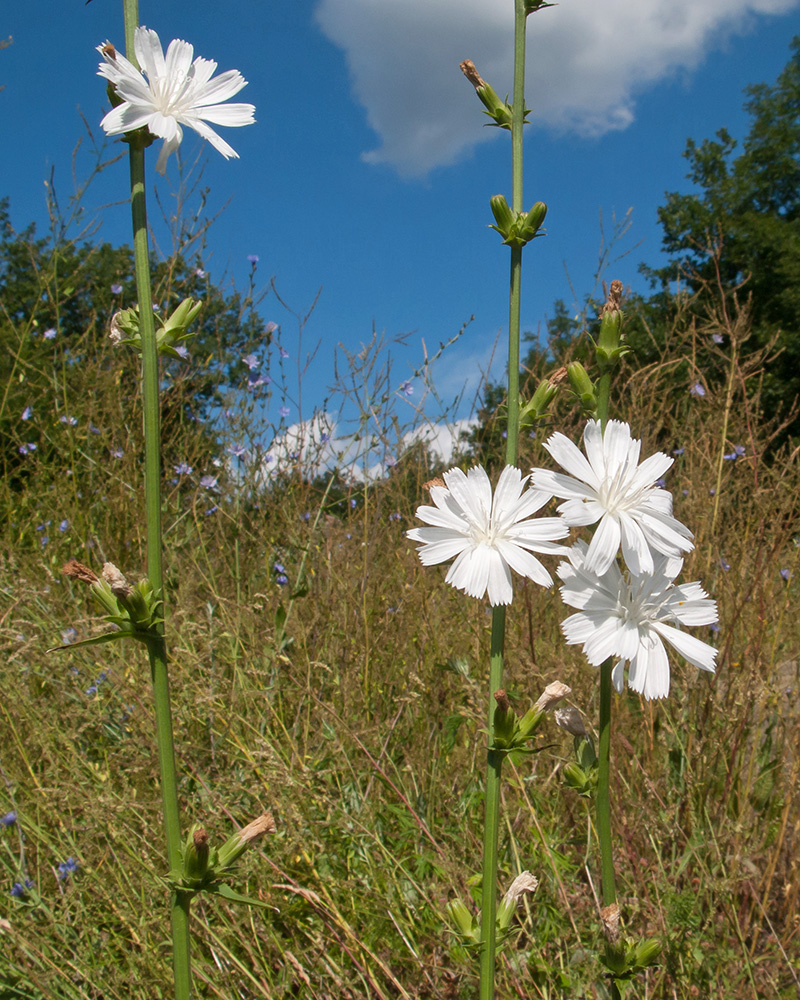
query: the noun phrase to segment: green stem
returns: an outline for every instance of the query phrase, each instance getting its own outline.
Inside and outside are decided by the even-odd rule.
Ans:
[[[144,148],[133,134],[130,143],[130,174],[134,253],[142,353],[142,386],[145,450],[145,490],[147,545],[147,576],[155,591],[163,597],[160,407],[158,356],[152,306],[145,192],[145,165]],[[147,643],[151,670],[168,865],[170,873],[181,871],[181,834],[177,776],[175,760],[166,645],[163,624],[158,627],[159,635]],[[177,891],[171,897],[171,918],[173,942],[173,967],[176,1000],[191,1000],[190,934],[190,895]],[[134,0],[124,0],[125,29],[127,56],[136,65],[132,42],[135,28],[138,23],[138,3]]]
[[[494,1000],[495,990],[497,879],[502,755],[490,749],[487,756],[481,919],[480,1000]],[[516,465],[518,457],[519,415],[519,373],[522,248],[511,248],[510,270],[508,374],[508,405],[506,465]],[[512,118],[512,211],[523,211],[523,135],[525,104],[524,91],[525,73],[526,17],[524,0],[515,0],[514,80]],[[505,606],[493,607],[491,643],[488,726],[490,748],[494,743],[494,728],[495,692],[502,688],[505,632]]]
[[[613,660],[609,657],[600,668],[600,706],[598,772],[598,784],[596,794],[596,821],[601,860],[601,895],[604,907],[616,902],[616,895],[611,836],[610,801],[609,781],[610,772],[611,711],[613,690],[612,679]]]
[[[481,920],[480,1000],[493,1000],[496,950],[497,869],[500,808],[500,790],[502,755],[490,749],[487,756],[487,777],[486,781]],[[488,720],[490,747],[494,741],[493,727],[496,702],[493,694],[502,687],[505,626],[505,606],[495,606],[493,610],[492,625]]]

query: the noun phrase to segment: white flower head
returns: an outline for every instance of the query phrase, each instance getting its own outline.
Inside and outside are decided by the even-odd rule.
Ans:
[[[164,175],[168,156],[178,148],[183,136],[182,125],[190,127],[207,140],[226,158],[239,156],[206,122],[235,127],[253,123],[255,107],[250,104],[222,104],[241,90],[247,82],[237,70],[227,71],[212,79],[218,63],[199,57],[193,60],[193,45],[181,40],[172,40],[165,56],[157,33],[140,25],[135,31],[134,46],[136,58],[142,68],[142,73],[108,43],[97,48],[104,60],[99,67],[99,74],[111,82],[123,103],[114,108],[103,118],[101,125],[108,135],[122,134],[146,126],[153,135],[165,139],[155,168]]]
[[[430,484],[430,496],[435,506],[419,506],[415,515],[431,527],[416,528],[406,533],[409,538],[420,543],[418,551],[423,565],[429,566],[455,558],[445,581],[473,597],[482,598],[487,592],[492,606],[510,604],[513,597],[511,570],[548,588],[554,582],[542,563],[530,553],[567,554],[568,549],[553,541],[567,536],[568,529],[564,521],[556,517],[528,519],[551,498],[551,494],[524,488],[528,478],[513,466],[505,466],[493,495],[488,475],[482,467],[474,467],[466,474],[458,468],[444,473],[444,484]]]
[[[651,574],[654,570],[654,552],[675,558],[693,548],[691,531],[672,515],[672,497],[669,492],[656,486],[656,482],[675,461],[664,453],[656,453],[639,464],[641,441],[632,438],[629,425],[618,421],[609,421],[603,434],[599,420],[588,421],[584,434],[585,455],[562,433],[554,433],[544,446],[569,475],[538,468],[532,469],[533,488],[548,491],[566,501],[557,508],[568,524],[579,527],[600,521],[589,546],[586,562],[587,569],[601,575],[608,569],[622,544],[622,554],[628,569],[635,574]]]
[[[588,661],[596,667],[612,656],[617,660],[612,675],[615,687],[621,692],[624,681],[624,664],[628,662],[628,685],[648,699],[667,697],[670,685],[670,673],[665,641],[697,668],[714,672],[717,650],[706,643],[680,630],[679,625],[711,625],[718,619],[716,602],[709,598],[698,582],[677,585],[673,582],[682,568],[682,560],[658,555],[654,559],[654,572],[649,575],[622,574],[615,561],[599,576],[587,567],[588,546],[579,540],[570,550],[569,561],[560,564],[557,572],[562,581],[561,594],[565,603],[580,610],[561,623],[568,644],[581,644]]]

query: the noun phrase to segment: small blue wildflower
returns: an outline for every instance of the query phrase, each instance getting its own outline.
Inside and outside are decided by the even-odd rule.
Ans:
[[[414,391],[412,383],[408,380],[406,380],[400,384],[400,391],[404,393],[408,397],[412,396]]]
[[[395,511],[389,515],[389,521],[398,521],[402,520],[402,516],[399,512]]]
[[[352,536],[351,535],[350,533],[346,533],[345,538],[348,540],[350,540]]]
[[[252,254],[247,256],[247,260],[252,264],[254,268],[257,263],[261,260],[257,254]]]
[[[280,357],[284,359],[289,358],[289,352],[284,349],[283,346],[279,346],[279,351]]]
[[[87,696],[94,696],[97,692],[97,685],[91,685],[86,691]]]
[[[76,426],[78,422],[77,418],[73,416],[69,415],[62,415],[59,419],[61,423],[70,426]]]
[[[33,414],[33,410],[31,406],[26,406],[21,415],[21,420],[25,421],[29,420]]]
[[[788,568],[780,569],[780,575],[783,580],[788,582],[790,578],[791,574],[790,570]]]
[[[260,367],[260,363],[259,359],[252,353],[247,355],[242,358],[243,363],[252,371],[257,369]]]
[[[393,468],[397,463],[396,459],[392,455],[388,455],[385,460],[385,464],[387,468]]]
[[[275,460],[273,455],[272,454],[268,454],[264,456],[264,461],[268,464],[272,464]]]
[[[90,422],[89,429],[92,434],[98,435],[102,433],[101,429],[96,426]]]
[[[12,810],[5,814],[4,816],[0,817],[0,823],[4,826],[9,827],[15,824],[18,816],[17,812]]]
[[[281,574],[285,573],[285,569],[284,565],[278,562],[275,562],[272,567],[274,572]]]
[[[276,578],[276,583],[281,586],[286,586],[289,582],[288,577],[284,574],[279,574]]]
[[[178,476],[191,475],[193,470],[191,466],[184,462],[181,462],[173,467],[175,472]]]
[[[184,345],[180,345],[175,348],[175,352],[184,360],[190,360],[190,355],[188,349]]]
[[[268,335],[272,334],[278,328],[278,324],[272,321],[268,321],[265,326],[265,333]]]
[[[663,489],[666,488],[666,480],[662,477],[658,479],[657,478],[655,485]]]
[[[678,447],[680,448],[673,449],[673,455],[678,456],[680,456],[684,454],[684,448],[682,447]]]
[[[59,530],[63,533],[69,529],[70,523],[68,519],[65,519],[60,522],[59,526]]]
[[[289,453],[289,459],[292,461],[297,461],[300,457],[300,451],[293,451]]]
[[[357,499],[355,498],[351,498],[350,503],[350,505],[351,509],[355,509],[357,505]]]
[[[196,277],[202,279],[206,277],[206,271],[201,268],[197,268],[194,273]]]
[[[305,511],[301,516],[301,519],[306,522],[310,521],[310,516],[311,516],[309,511]]]
[[[714,343],[719,345],[723,343],[724,339],[723,335],[719,333],[714,333],[712,336],[712,340]]]
[[[205,489],[215,491],[218,489],[218,478],[210,475],[204,475],[200,480],[200,486]]]
[[[12,897],[21,899],[26,897],[28,893],[28,889],[32,888],[33,883],[30,879],[26,879],[24,883],[17,882],[13,883],[10,893]]]
[[[217,505],[215,505],[208,509],[204,512],[205,516],[208,516],[213,514],[217,512],[219,508]]]
[[[729,571],[731,567],[730,565],[722,555],[720,558],[720,565],[723,571]]]
[[[108,671],[104,670],[98,676],[96,683],[99,684],[103,683],[108,677]]]
[[[65,862],[61,862],[58,866],[59,880],[64,881],[71,874],[78,870],[79,866],[73,857],[69,857]]]
[[[685,497],[687,497],[689,493],[689,490],[687,489],[683,489],[682,491],[682,495]]]
[[[279,408],[279,413],[282,418],[287,418],[290,414],[290,408],[284,405]]]
[[[246,456],[247,452],[245,447],[237,444],[227,449],[229,453],[235,457],[240,458]]]
[[[742,445],[735,445],[733,451],[729,454],[724,454],[722,459],[734,461],[746,455],[746,447]]]
[[[52,340],[56,338],[57,332],[55,328],[49,328],[44,331],[43,335],[44,339],[48,340]]]
[[[49,536],[45,535],[41,537],[40,541],[41,547],[46,547],[46,546],[49,542]]]
[[[51,523],[50,519],[49,521],[44,522],[36,527],[36,531],[44,531]]]
[[[698,382],[693,385],[690,389],[690,394],[700,398],[705,397],[706,391],[703,385]]]
[[[124,456],[124,451],[120,448],[114,448],[110,450],[111,456],[115,458],[120,459]]]
[[[330,440],[330,435],[324,431],[320,436],[320,444],[327,444]]]
[[[718,623],[711,623],[710,625],[710,629],[713,633],[717,633],[721,630]]]
[[[111,285],[111,293],[114,295],[120,295],[124,289],[121,284],[116,283]]]
[[[76,640],[78,634],[76,629],[71,626],[61,631],[62,643],[66,645],[70,644]]]
[[[29,454],[36,450],[37,446],[33,443],[26,443],[18,447],[19,453],[24,456]]]

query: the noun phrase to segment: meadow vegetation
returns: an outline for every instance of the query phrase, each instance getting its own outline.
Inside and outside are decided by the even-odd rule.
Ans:
[[[391,452],[397,462],[380,478],[316,462],[319,435],[265,464],[281,425],[269,417],[288,390],[277,331],[266,331],[253,285],[242,295],[224,292],[204,277],[202,237],[185,231],[171,254],[154,264],[156,298],[164,310],[189,293],[204,299],[203,332],[187,362],[168,361],[164,368],[165,569],[174,719],[183,815],[219,840],[267,809],[278,829],[245,858],[240,889],[266,905],[250,909],[199,896],[193,911],[196,995],[211,998],[467,998],[475,995],[474,963],[446,927],[445,904],[454,894],[478,900],[481,853],[488,608],[445,587],[442,570],[423,570],[406,535],[427,481],[443,470],[432,450],[409,442],[386,346],[374,339],[341,362],[327,408],[357,409],[349,455]],[[55,231],[48,239],[13,231],[5,215],[0,249],[3,478],[0,494],[2,736],[0,808],[0,999],[147,1000],[168,995],[170,944],[164,918],[161,811],[148,670],[141,650],[119,644],[46,652],[100,631],[88,594],[61,574],[63,562],[114,562],[133,580],[144,572],[142,441],[137,361],[107,339],[110,315],[133,296],[130,251]],[[765,405],[762,390],[776,345],[761,331],[754,343],[747,285],[712,266],[661,293],[658,316],[632,302],[627,317],[635,347],[617,381],[614,417],[628,420],[646,455],[659,448],[676,455],[668,480],[679,519],[696,530],[683,579],[701,581],[719,604],[717,675],[675,665],[669,700],[646,702],[628,690],[616,699],[612,797],[619,895],[631,929],[662,941],[662,964],[632,985],[629,995],[656,998],[795,998],[800,980],[800,711],[798,707],[798,468],[788,427],[795,414]],[[500,997],[573,998],[599,996],[596,846],[591,803],[565,785],[560,769],[572,757],[572,737],[549,723],[535,755],[511,759],[503,792],[502,883],[529,867],[542,884],[523,908],[498,962]],[[565,681],[589,726],[597,717],[597,673],[558,633],[565,612],[558,595],[520,583],[508,625],[505,676],[509,695],[524,708],[553,680]],[[551,426],[577,438],[584,422],[564,392],[550,422],[522,442],[520,466],[551,464],[541,445]],[[491,391],[478,430],[454,462],[502,465]],[[580,357],[593,324],[587,323],[527,358],[528,372]],[[241,358],[258,350],[273,380],[252,391]]]

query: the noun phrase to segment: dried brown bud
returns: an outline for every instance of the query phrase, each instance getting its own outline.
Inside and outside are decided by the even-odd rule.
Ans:
[[[264,834],[274,834],[276,831],[276,825],[273,816],[268,812],[263,814],[240,831],[238,835],[241,844],[248,845],[254,842]]]
[[[603,926],[604,935],[608,943],[613,945],[619,940],[620,934],[620,924],[621,910],[619,904],[614,903],[601,909],[601,919]]]
[[[113,594],[120,599],[128,599],[133,593],[133,588],[128,584],[126,579],[119,569],[113,563],[107,562],[103,564],[102,573],[103,578],[108,584]]]
[[[556,709],[554,713],[554,718],[557,725],[573,736],[582,737],[587,735],[586,728],[581,713],[574,706],[564,706],[566,707]]]
[[[571,693],[571,688],[559,681],[554,681],[546,687],[542,694],[535,704],[535,708],[540,711],[548,711]]]
[[[430,493],[431,488],[436,486],[446,488],[446,485],[443,479],[437,477],[427,482],[422,485],[422,489]]]
[[[82,581],[91,584],[98,582],[98,577],[90,568],[75,560],[69,560],[62,568],[62,573],[68,577]]]
[[[610,312],[619,311],[623,287],[621,280],[615,279],[611,283],[608,295],[608,299],[601,312],[601,317]]]
[[[510,701],[505,690],[503,689],[499,689],[495,691],[493,696],[497,704],[497,707],[503,712],[508,712],[511,706]]]
[[[550,386],[555,387],[568,380],[569,374],[567,367],[561,366],[548,375],[547,381]]]
[[[120,321],[121,311],[117,311],[112,317],[109,328],[109,339],[116,345],[117,345],[127,338],[127,333],[122,328]]]
[[[485,86],[485,82],[480,76],[474,64],[471,60],[467,59],[460,63],[460,68],[464,74],[477,90],[479,88]]]
[[[514,880],[505,895],[504,899],[514,903],[518,901],[526,892],[531,893],[535,892],[539,884],[538,879],[528,871],[522,871]]]
[[[116,60],[116,53],[114,45],[110,41],[106,41],[101,48],[101,53],[106,56],[113,60]]]

